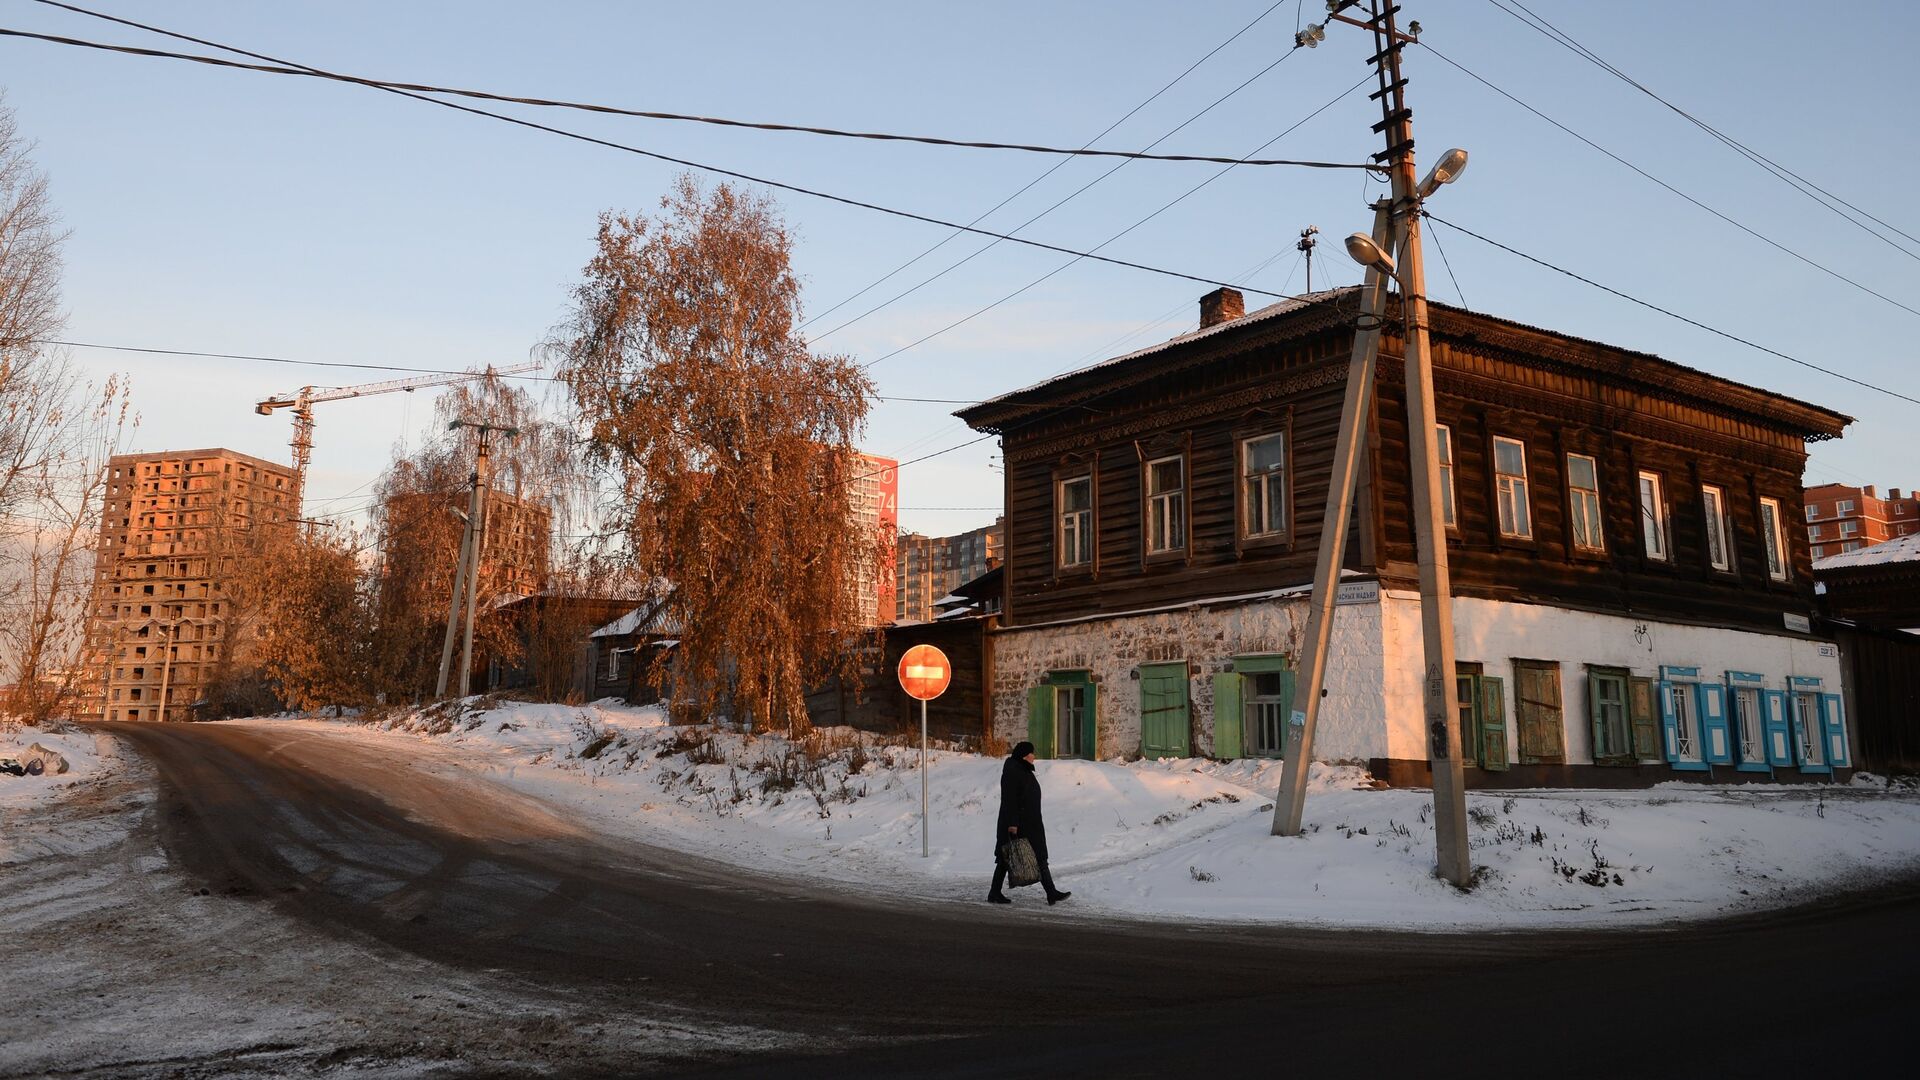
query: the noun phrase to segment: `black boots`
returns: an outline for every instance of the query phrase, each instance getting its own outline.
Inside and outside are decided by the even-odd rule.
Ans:
[[[998,891],[994,891],[989,894],[987,901],[993,904],[1011,904],[1011,900],[1002,893]]]
[[[1065,901],[1072,895],[1071,891],[1058,891],[1047,894],[1047,901],[1050,906]]]

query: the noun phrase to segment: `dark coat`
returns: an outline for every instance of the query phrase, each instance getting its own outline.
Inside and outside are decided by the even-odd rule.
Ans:
[[[1004,764],[1001,782],[1001,801],[996,827],[995,852],[1009,838],[1008,826],[1018,826],[1017,837],[1027,839],[1031,844],[1039,861],[1044,864],[1049,860],[1041,811],[1041,790],[1033,764],[1021,758],[1009,757]]]

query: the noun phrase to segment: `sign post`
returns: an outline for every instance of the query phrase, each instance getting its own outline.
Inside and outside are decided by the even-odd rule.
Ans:
[[[935,646],[920,644],[907,650],[900,661],[898,675],[903,691],[920,702],[921,726],[920,768],[922,795],[922,854],[925,859],[930,853],[929,828],[929,801],[927,771],[928,728],[927,717],[927,702],[945,692],[951,681],[951,665],[945,654]]]

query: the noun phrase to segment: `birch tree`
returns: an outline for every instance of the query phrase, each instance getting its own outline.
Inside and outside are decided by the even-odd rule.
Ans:
[[[852,490],[859,468],[853,441],[863,430],[874,385],[849,357],[814,354],[798,331],[801,287],[791,265],[792,237],[770,200],[723,184],[709,191],[683,176],[651,217],[608,212],[600,218],[596,251],[573,294],[573,312],[553,342],[566,358],[561,374],[583,423],[586,457],[608,482],[601,517],[623,536],[625,568],[663,598],[680,640],[672,684],[680,707],[696,714],[720,708],[763,725],[805,730],[805,691],[831,674],[853,675],[855,646],[866,621],[856,602],[856,580],[892,540],[854,527]]]

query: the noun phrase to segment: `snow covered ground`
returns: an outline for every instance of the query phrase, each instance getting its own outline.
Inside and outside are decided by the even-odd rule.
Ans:
[[[12,726],[0,728],[0,757],[23,762],[41,756],[32,750],[35,745],[62,758],[68,768],[62,773],[50,768],[40,775],[14,776],[0,771],[0,868],[46,855],[76,855],[109,844],[125,835],[125,823],[92,815],[75,815],[63,829],[35,830],[8,826],[8,821],[90,793],[122,766],[121,749],[115,740],[70,727],[58,731]]]
[[[1134,762],[1043,761],[1038,764],[1055,877],[1076,895],[1066,911],[1154,917],[1437,929],[1611,926],[1710,916],[1813,899],[1823,892],[1920,870],[1920,792],[1859,776],[1850,785],[1701,787],[1677,782],[1636,791],[1559,790],[1468,795],[1477,887],[1464,893],[1434,878],[1430,794],[1423,790],[1374,790],[1359,768],[1314,766],[1307,806],[1308,834],[1293,839],[1269,836],[1277,762],[1167,760]],[[931,855],[921,858],[918,752],[845,730],[824,731],[808,746],[723,730],[669,727],[659,709],[508,703],[477,709],[470,703],[373,722],[257,718],[239,723],[306,726],[391,747],[421,768],[472,770],[577,811],[608,831],[772,872],[958,900],[983,898],[990,871],[1001,759],[937,750],[930,755]],[[1037,888],[1013,893],[1017,905],[1036,905]]]

